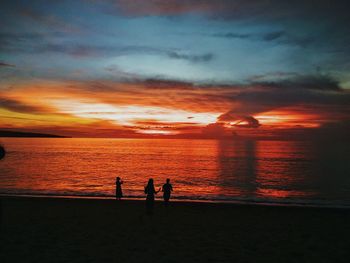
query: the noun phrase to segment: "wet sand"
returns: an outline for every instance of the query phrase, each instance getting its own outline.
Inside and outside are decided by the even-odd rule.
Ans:
[[[161,203],[156,203],[153,216],[145,215],[145,203],[141,201],[125,201],[81,199],[31,198],[2,198],[1,235],[1,262],[165,262],[350,262],[350,210],[323,208],[275,207],[249,205],[218,204],[204,203],[172,203],[170,207],[166,207]]]

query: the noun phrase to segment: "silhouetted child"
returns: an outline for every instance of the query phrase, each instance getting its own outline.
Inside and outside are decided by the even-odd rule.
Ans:
[[[166,183],[163,185],[162,189],[164,201],[165,206],[166,205],[168,205],[171,194],[171,193],[173,190],[173,188],[171,184],[170,183],[170,179],[166,179]]]
[[[123,197],[121,185],[123,184],[123,181],[121,181],[120,177],[116,177],[116,183],[115,181],[116,187],[116,200],[121,200],[122,196]]]
[[[161,190],[160,187],[158,191],[155,190],[154,186],[153,179],[149,179],[147,186],[145,186],[145,194],[147,194],[146,199],[146,206],[147,214],[152,214],[153,212],[154,203],[155,195],[156,194]]]

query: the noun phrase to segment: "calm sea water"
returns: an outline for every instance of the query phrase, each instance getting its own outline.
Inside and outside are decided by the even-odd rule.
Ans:
[[[7,150],[7,155],[0,163],[0,194],[38,194],[84,196],[113,196],[115,177],[120,176],[124,181],[123,190],[125,197],[144,198],[143,188],[149,178],[154,178],[156,187],[160,187],[166,178],[170,178],[174,187],[173,199],[210,200],[235,200],[261,202],[333,205],[350,205],[350,156],[349,145],[342,143],[287,141],[245,141],[141,139],[88,139],[2,138],[0,142]]]

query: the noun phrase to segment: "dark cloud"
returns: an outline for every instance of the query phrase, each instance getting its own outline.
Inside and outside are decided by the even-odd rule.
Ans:
[[[114,3],[117,8],[117,10],[121,12],[125,15],[135,16],[154,15],[164,15],[168,16],[194,12],[207,13],[211,10],[217,10],[222,8],[218,8],[223,1],[219,1],[219,5],[214,5],[210,1],[194,0],[167,0],[169,1],[151,0],[147,1],[139,0],[130,1],[126,0],[118,0],[116,1],[111,1],[111,3]]]
[[[259,121],[253,117],[251,116],[243,116],[238,122],[233,125],[237,127],[252,128],[258,128],[260,125]]]
[[[286,34],[282,36],[282,35],[274,40],[281,44],[285,44],[297,46],[303,48],[313,47],[314,49],[316,46],[320,46],[320,42],[318,41],[329,42],[329,40],[320,39],[320,37],[315,37],[310,35],[304,36],[297,36],[290,34]]]
[[[228,19],[261,18],[277,19],[284,18],[288,18],[292,16],[315,18],[323,19],[333,17],[333,19],[340,18],[348,20],[348,13],[349,3],[345,0],[332,1],[324,0],[317,1],[317,5],[312,1],[299,0],[293,1],[287,1],[273,0],[269,1],[263,0],[255,0],[251,1],[239,0],[234,1],[230,0],[170,0],[166,1],[158,0],[136,0],[132,1],[126,0],[114,0],[110,3],[116,4],[117,10],[126,15],[136,16],[159,15],[168,16],[189,13],[199,13],[218,18],[223,17]]]
[[[0,52],[13,53],[36,53],[59,50],[64,51],[64,45],[53,44],[53,39],[60,40],[60,41],[64,39],[64,34],[57,32],[35,33],[14,33],[0,32]]]
[[[0,108],[3,108],[12,111],[26,113],[39,113],[44,111],[46,110],[40,107],[26,104],[16,100],[11,99],[3,98],[0,97]]]
[[[228,33],[213,34],[210,36],[216,37],[232,39],[248,39],[253,37],[255,35],[251,34],[243,34],[230,32]]]
[[[274,88],[293,89],[302,89],[332,91],[340,91],[341,89],[339,83],[340,82],[329,76],[319,75],[312,75],[304,76],[301,75],[290,78],[284,79],[278,81],[272,82],[256,82],[252,84],[257,85],[264,87],[271,88],[276,87]]]
[[[175,126],[182,126],[180,125],[186,126],[191,125],[195,126],[198,124],[195,122],[163,122],[151,120],[147,120],[149,121],[138,121],[134,123],[137,124],[149,126],[151,126],[154,128],[172,128]]]
[[[115,51],[115,48],[111,47],[98,46],[94,46],[75,44],[74,45],[70,44],[47,44],[38,49],[39,52],[45,52],[64,53],[72,56],[79,57],[90,57],[103,56],[107,56]]]
[[[169,52],[168,55],[171,58],[184,60],[188,60],[188,61],[196,63],[199,62],[207,62],[212,60],[214,56],[212,53],[209,53],[201,55],[193,55],[181,54],[177,52]]]
[[[327,92],[322,92],[311,90],[286,90],[273,88],[269,90],[267,88],[263,91],[256,91],[252,90],[248,91],[243,91],[230,97],[231,102],[236,104],[232,111],[239,115],[251,115],[263,112],[277,109],[292,106],[303,106],[307,108],[312,108],[319,105],[320,113],[329,111],[341,113],[346,107],[349,107],[350,96],[350,92],[337,92],[333,93]]]
[[[234,123],[230,125],[241,128],[258,128],[260,125],[259,121],[252,116],[241,116],[237,115],[234,111],[230,111],[223,114],[218,117],[218,122],[227,122],[231,123],[233,122]]]
[[[113,64],[106,66],[104,69],[112,75],[113,75],[113,77],[117,78],[122,81],[123,80],[127,81],[130,80],[134,80],[138,78],[142,78],[138,75],[133,73],[127,72],[119,67],[119,66]]]
[[[231,39],[245,39],[258,40],[271,41],[279,39],[287,35],[285,31],[273,31],[271,32],[270,32],[262,34],[252,34],[245,33],[247,34],[242,33],[238,33],[230,32],[227,33],[213,34],[209,36],[224,38]]]
[[[284,31],[273,31],[265,33],[236,33],[232,32],[224,33],[208,34],[204,34],[207,36],[222,38],[231,39],[245,39],[253,41],[257,41],[274,42],[279,44],[288,45],[299,46],[297,47],[305,48],[320,45],[319,41],[320,41],[319,37],[314,36],[309,33],[306,35],[297,35],[294,33],[290,32]],[[343,38],[343,42],[350,42],[347,40]],[[322,40],[326,42],[332,41],[328,39],[329,40]]]
[[[15,67],[15,65],[7,63],[0,61],[0,68],[3,67]]]
[[[181,101],[187,101],[186,98],[190,98],[189,105],[197,104],[200,105],[213,106],[221,108],[220,105],[232,105],[230,111],[219,118],[219,121],[236,121],[243,120],[247,122],[250,116],[263,112],[294,106],[309,110],[314,113],[327,114],[333,115],[341,118],[350,117],[350,91],[340,87],[338,81],[329,76],[320,75],[302,76],[294,74],[279,74],[281,78],[277,81],[271,82],[255,81],[243,84],[233,84],[219,85],[221,84],[204,85],[178,81],[155,80],[145,80],[144,85],[150,89],[181,91]],[[259,126],[253,121],[248,122],[253,126]]]
[[[162,99],[162,103],[169,98],[169,105],[175,103],[177,107],[181,104],[184,108],[188,107],[214,109],[219,109],[224,112],[226,106],[227,112],[219,117],[218,121],[237,125],[236,127],[256,128],[260,126],[259,122],[251,116],[268,111],[289,108],[293,107],[294,112],[298,111],[306,113],[321,115],[326,119],[342,119],[350,117],[350,92],[340,87],[338,81],[329,76],[321,75],[304,75],[276,73],[281,77],[278,81],[270,82],[267,81],[253,82],[242,84],[229,84],[223,85],[217,84],[207,85],[172,80],[150,79],[140,79],[130,83],[143,88],[129,92],[136,92],[135,96],[146,98],[152,97],[153,102]],[[107,90],[112,89],[113,85],[98,85],[93,88],[98,89]],[[162,96],[168,92],[169,95],[165,98]],[[130,90],[126,91],[126,95]]]
[[[37,34],[18,34],[0,33],[0,51],[11,53],[42,53],[46,52],[53,53],[61,53],[80,58],[119,56],[124,56],[136,54],[145,54],[165,56],[174,59],[183,60],[195,63],[208,62],[213,60],[214,56],[212,53],[198,54],[194,54],[176,51],[169,49],[164,49],[147,46],[114,46],[92,45],[80,43],[69,43],[61,42],[59,44],[49,40],[53,37],[62,37],[60,33],[47,35]]]
[[[173,80],[155,79],[148,79],[144,80],[140,80],[140,84],[141,82],[146,88],[153,89],[158,90],[156,89],[171,90],[169,89],[176,90],[192,90],[196,87],[195,86],[193,83],[180,81]]]
[[[340,87],[338,81],[331,77],[322,75],[303,76],[291,74],[280,74],[281,78],[277,81],[272,82],[266,81],[254,81],[243,84],[204,84],[162,79],[135,79],[125,83],[135,84],[143,90],[126,91],[128,92],[136,92],[134,96],[151,96],[157,98],[156,94],[164,94],[164,92],[169,92],[170,100],[176,99],[177,102],[190,105],[206,105],[205,107],[211,108],[216,107],[222,109],[222,105],[232,105],[231,112],[236,120],[262,112],[295,105],[302,105],[313,108],[318,107],[321,112],[327,111],[345,112],[349,112],[350,96],[350,92]],[[98,83],[93,83],[88,85],[93,91],[115,91],[118,85]]]
[[[23,33],[18,33],[0,32],[0,36],[1,46],[7,44],[13,44],[17,42],[28,42],[26,43],[33,41],[43,41],[47,39],[45,38],[50,38],[54,37],[56,38],[63,37],[66,35],[64,34],[59,32],[53,31],[49,32],[41,33],[34,32],[28,33],[21,32]]]
[[[285,32],[283,31],[278,31],[274,32],[268,33],[263,36],[263,40],[268,41],[272,41],[280,38],[285,35]]]
[[[106,93],[107,92],[116,92],[118,89],[118,85],[112,85],[101,82],[94,81],[92,82],[91,82],[87,85],[90,91]]]
[[[327,112],[332,112],[335,116],[342,115],[344,111],[349,112],[350,92],[343,90],[336,91],[332,90],[309,89],[293,88],[293,86],[283,87],[283,82],[281,87],[278,87],[276,83],[272,86],[264,86],[263,89],[255,88],[249,88],[229,96],[231,101],[236,104],[231,111],[238,115],[251,115],[263,112],[292,106],[296,106],[313,109],[317,106],[319,110],[316,114],[323,114]]]
[[[67,23],[64,19],[57,16],[58,15],[50,14],[45,14],[29,8],[23,8],[19,10],[19,14],[25,17],[29,18],[38,23],[49,27],[62,32],[75,33],[75,34],[81,32],[81,28],[77,27],[77,26],[70,23]]]
[[[267,80],[272,79],[276,80],[287,79],[291,79],[299,77],[299,74],[295,72],[289,72],[275,71],[277,72],[272,72],[264,74],[259,75],[255,75],[251,76],[248,80],[250,83],[263,82],[267,82]]]
[[[199,13],[209,18],[223,20],[234,20],[272,25],[281,29],[276,31],[258,35],[252,35],[251,33],[233,32],[213,34],[213,36],[228,38],[235,38],[269,41],[275,41],[281,44],[290,45],[295,45],[302,48],[310,48],[319,50],[319,52],[327,53],[332,51],[346,54],[342,64],[349,60],[349,54],[348,50],[350,45],[349,35],[350,19],[348,12],[350,5],[349,1],[343,0],[334,1],[322,0],[316,2],[309,0],[284,1],[276,0],[267,1],[265,0],[254,0],[250,1],[240,0],[235,1],[227,0],[219,0],[215,1],[207,0],[171,0],[167,1],[153,0],[146,1],[142,0],[130,1],[126,0],[111,1],[119,15],[134,16],[177,16],[190,13]],[[335,63],[340,62],[336,59]]]

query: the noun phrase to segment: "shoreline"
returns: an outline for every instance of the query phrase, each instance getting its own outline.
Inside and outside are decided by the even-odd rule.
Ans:
[[[302,202],[298,203],[294,202],[279,202],[275,201],[271,202],[267,201],[247,200],[237,199],[226,200],[204,199],[192,199],[180,198],[182,199],[176,198],[171,198],[171,203],[175,203],[212,204],[218,204],[250,206],[284,207],[309,208],[320,208],[331,209],[350,210],[350,205],[333,204],[311,203]],[[99,200],[115,200],[115,196],[106,196],[98,195],[94,196],[84,195],[66,195],[44,194],[6,194],[0,193],[0,198],[28,198],[69,199],[76,199]],[[145,199],[145,197],[125,197],[121,200],[124,202],[132,201],[139,202],[143,202]],[[155,203],[162,203],[163,201],[161,197],[155,199]]]

